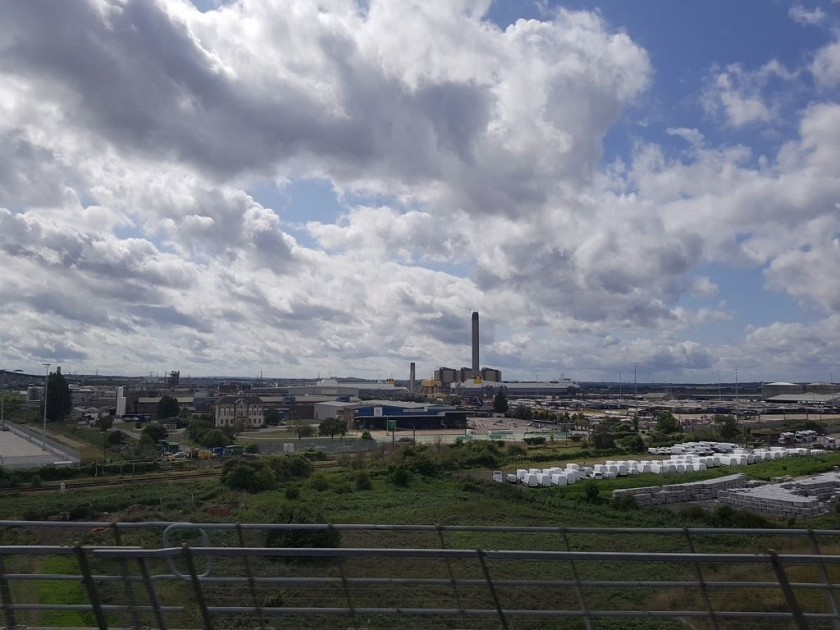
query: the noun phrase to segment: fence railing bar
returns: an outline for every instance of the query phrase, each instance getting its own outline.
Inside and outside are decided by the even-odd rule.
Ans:
[[[365,530],[433,532],[440,528],[445,532],[462,532],[560,534],[565,530],[571,535],[578,534],[599,534],[603,535],[626,534],[655,534],[667,536],[684,536],[684,528],[637,528],[621,527],[613,528],[591,527],[542,527],[520,526],[424,525],[388,525],[367,523],[369,524],[333,524],[332,527],[341,531]],[[784,536],[801,537],[808,536],[810,531],[817,537],[827,536],[838,537],[838,530],[812,530],[805,528],[787,529],[735,528],[723,530],[716,528],[688,528],[692,536],[710,535],[719,537],[724,531],[726,536]],[[0,520],[0,527],[33,528],[87,529],[110,526],[111,521],[26,521]],[[272,524],[244,523],[240,525],[245,530],[329,528],[330,524]],[[170,521],[139,521],[120,523],[121,528],[125,530],[136,529],[164,529],[174,523]],[[177,523],[181,528],[190,527],[212,530],[235,530],[237,523]]]
[[[523,550],[482,550],[486,558],[494,560],[511,560],[578,561],[606,563],[626,562],[637,563],[684,563],[694,561],[707,563],[724,562],[762,564],[769,562],[767,554],[717,553],[607,552],[531,551]],[[194,557],[240,557],[247,555],[266,557],[356,558],[361,557],[404,558],[434,558],[449,557],[455,559],[468,559],[475,556],[475,550],[461,549],[396,548],[287,548],[226,547],[189,547]],[[177,547],[154,549],[101,548],[90,547],[93,555],[106,558],[124,557],[169,558],[176,557],[183,552]],[[777,554],[777,561],[783,564],[817,565],[821,562],[840,565],[840,556],[816,556],[801,554]]]
[[[465,608],[463,614],[469,617],[498,617],[502,615],[506,619],[516,617],[555,618],[582,618],[582,610],[556,610],[492,608],[480,609]],[[632,611],[616,610],[590,610],[589,614],[594,618],[675,618],[679,617],[698,618],[708,618],[708,613],[704,610],[636,610]],[[459,613],[458,609],[450,608],[370,607],[356,607],[356,611],[358,615],[406,616],[431,617],[454,616]],[[265,615],[286,616],[316,614],[345,616],[349,613],[349,609],[344,607],[263,607]],[[792,620],[793,615],[789,612],[745,611],[718,611],[718,618],[741,619]],[[214,614],[232,613],[237,614],[255,612],[252,607],[211,607],[207,609]],[[823,620],[833,618],[829,613],[812,613],[804,616],[810,620]]]

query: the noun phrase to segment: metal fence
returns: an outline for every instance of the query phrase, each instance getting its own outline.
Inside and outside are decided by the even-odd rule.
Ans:
[[[840,628],[840,532],[820,530],[711,529],[633,529],[295,524],[79,523],[1,521],[0,596],[5,627],[304,628],[507,628]]]

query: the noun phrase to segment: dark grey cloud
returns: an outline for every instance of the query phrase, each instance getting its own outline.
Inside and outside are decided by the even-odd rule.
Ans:
[[[61,104],[66,121],[102,135],[122,151],[137,152],[164,160],[189,161],[216,177],[227,179],[245,171],[272,172],[272,166],[298,156],[312,155],[357,169],[376,163],[380,169],[418,178],[437,170],[435,156],[445,152],[469,161],[473,139],[486,126],[489,94],[470,84],[441,83],[411,91],[356,54],[356,43],[336,34],[321,36],[322,51],[333,67],[340,102],[347,115],[337,116],[293,81],[284,80],[280,73],[263,87],[242,83],[214,67],[208,51],[202,50],[183,24],[174,19],[156,1],[128,0],[98,11],[88,2],[58,3],[13,3],[3,6],[0,33],[7,44],[0,49],[0,60],[13,72],[37,83],[43,94]]]

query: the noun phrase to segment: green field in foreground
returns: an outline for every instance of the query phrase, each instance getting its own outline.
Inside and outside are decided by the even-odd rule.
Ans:
[[[633,535],[605,530],[597,533],[513,532],[503,527],[760,527],[785,528],[791,524],[720,509],[679,506],[672,510],[613,508],[609,499],[612,489],[689,481],[742,471],[752,478],[810,474],[840,465],[840,453],[787,459],[738,468],[727,467],[686,475],[644,475],[572,486],[534,489],[489,481],[492,469],[514,470],[519,467],[547,467],[565,460],[569,452],[543,447],[532,449],[482,444],[453,447],[404,446],[367,457],[348,456],[329,469],[314,469],[298,478],[279,478],[271,488],[255,494],[229,488],[218,481],[160,482],[91,490],[76,490],[64,495],[41,493],[4,495],[0,510],[2,519],[30,519],[209,522],[288,522],[290,514],[303,515],[305,522],[503,526],[500,531],[446,532],[441,539],[436,532],[376,531],[342,532],[338,545],[348,547],[445,547],[451,549],[600,550],[642,552],[686,551],[686,541],[679,536]],[[450,571],[460,579],[481,579],[481,566],[470,560],[447,566],[427,562],[357,559],[347,566],[331,562],[292,564],[261,557],[250,567],[258,575],[353,575],[384,578],[403,575],[438,578]],[[592,592],[587,603],[596,608],[668,609],[704,605],[695,592],[652,592],[638,587],[616,592]],[[635,566],[595,564],[577,567],[582,579],[685,580],[686,566],[638,562]],[[696,537],[697,551],[762,553],[769,549],[803,551],[801,539],[765,536]],[[49,543],[113,544],[112,532],[77,530],[61,541],[56,530],[26,532],[13,528],[0,531],[3,544],[31,543],[46,535]],[[495,579],[570,579],[569,565],[533,561],[491,566]],[[291,586],[258,593],[266,605],[323,605],[314,592]],[[554,590],[525,601],[516,593],[505,594],[507,606],[514,607],[531,605],[576,606],[568,591]],[[398,606],[422,606],[452,595],[425,587],[399,592]],[[150,547],[162,546],[160,532],[125,532],[122,543]],[[716,579],[772,579],[772,575],[752,575],[737,566],[715,568]],[[738,594],[714,593],[716,610],[736,609],[743,604]],[[71,562],[45,559],[26,571],[72,571]],[[617,624],[599,623],[597,627],[682,627],[672,620]],[[160,585],[162,599],[185,601],[185,584]],[[834,514],[807,524],[824,529],[840,527],[840,517]],[[57,626],[83,622],[76,614],[56,615],[49,620]],[[184,613],[172,627],[194,627],[198,621],[193,610]],[[244,544],[263,547],[267,542],[261,533],[248,533]],[[78,585],[67,584],[59,596],[79,600]],[[429,620],[404,627],[451,628],[442,621]],[[479,591],[463,597],[481,607],[490,605]],[[366,619],[363,627],[390,627],[387,620]],[[216,570],[235,572],[243,569],[232,559]],[[765,599],[769,610],[785,605],[776,595]],[[578,627],[575,622],[546,622],[545,628]],[[840,542],[828,541],[823,551],[837,553]],[[213,543],[237,544],[233,533]],[[376,604],[389,601],[385,591],[376,593]],[[209,597],[233,596],[211,591]],[[315,622],[294,627],[319,627]],[[497,627],[493,624],[457,627]],[[110,597],[120,597],[102,586]]]

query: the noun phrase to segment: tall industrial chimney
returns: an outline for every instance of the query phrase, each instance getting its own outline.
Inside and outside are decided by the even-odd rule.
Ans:
[[[476,311],[472,313],[472,375],[474,379],[480,377],[479,356],[479,313]]]
[[[415,362],[410,362],[410,381],[409,388],[411,393],[415,393],[416,371],[416,367]]]

